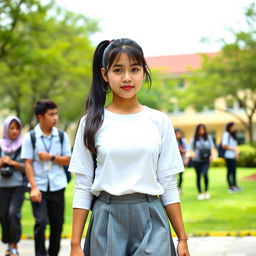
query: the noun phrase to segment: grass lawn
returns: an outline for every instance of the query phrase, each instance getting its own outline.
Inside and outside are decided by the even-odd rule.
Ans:
[[[246,230],[256,230],[256,181],[249,181],[242,179],[256,172],[256,168],[238,168],[238,185],[245,189],[238,193],[231,194],[227,193],[226,177],[225,179],[226,172],[225,168],[211,168],[209,172],[210,178],[210,191],[212,198],[209,200],[197,201],[196,197],[197,193],[195,183],[195,173],[193,168],[188,168],[184,174],[183,189],[183,193],[181,196],[183,215],[187,232],[191,234],[201,232],[224,231],[233,231],[237,232]],[[73,195],[74,179],[72,179],[66,190],[66,199],[65,222],[63,234],[68,236],[71,232],[72,208],[72,199]],[[23,206],[22,213],[23,219],[22,217],[23,234],[28,235],[33,235],[33,225],[34,221],[29,200],[26,200]]]

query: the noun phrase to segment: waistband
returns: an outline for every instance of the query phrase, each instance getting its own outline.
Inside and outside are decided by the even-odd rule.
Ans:
[[[104,191],[102,191],[98,198],[98,199],[107,203],[116,204],[124,204],[135,203],[146,202],[150,202],[156,199],[160,199],[158,198],[160,197],[151,195],[139,193],[128,194],[119,196],[112,195]]]

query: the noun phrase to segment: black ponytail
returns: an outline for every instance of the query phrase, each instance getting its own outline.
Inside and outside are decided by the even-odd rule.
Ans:
[[[94,54],[93,61],[93,68],[92,85],[87,99],[86,106],[86,122],[84,134],[84,144],[92,153],[96,153],[96,150],[94,142],[95,136],[96,133],[101,126],[103,122],[104,107],[106,98],[106,94],[109,87],[107,82],[103,78],[101,72],[103,55],[106,48],[109,44],[107,40],[100,43],[96,49]]]
[[[101,42],[96,49],[93,60],[93,71],[92,84],[86,104],[86,121],[84,135],[84,144],[93,154],[97,153],[95,145],[95,136],[97,132],[101,126],[103,122],[104,116],[104,108],[106,97],[106,95],[109,90],[109,84],[103,79],[101,71],[102,66],[105,70],[106,75],[109,69],[116,59],[120,54],[124,53],[141,65],[145,74],[146,80],[150,87],[151,83],[150,71],[148,67],[141,47],[137,43],[130,39],[126,38],[122,38],[111,41],[106,40]]]

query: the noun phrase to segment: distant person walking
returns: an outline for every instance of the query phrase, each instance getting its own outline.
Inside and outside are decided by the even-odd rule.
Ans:
[[[0,140],[0,222],[2,229],[2,239],[3,243],[7,243],[8,247],[4,256],[15,256],[19,255],[17,245],[21,236],[21,208],[23,203],[26,184],[24,177],[24,164],[20,157],[22,141],[22,125],[20,120],[15,116],[9,116],[4,120],[3,135],[3,139]]]
[[[175,129],[175,133],[178,145],[179,150],[184,164],[185,166],[185,157],[186,153],[188,150],[188,146],[185,138],[183,138],[183,135],[181,130],[177,128]],[[183,176],[183,172],[180,172],[178,175],[178,190],[181,195],[182,192],[182,188]]]
[[[200,200],[206,199],[210,199],[210,194],[208,190],[209,188],[209,180],[208,173],[210,162],[212,161],[214,152],[214,143],[210,135],[208,135],[206,127],[204,124],[198,124],[195,131],[195,134],[191,141],[190,146],[190,152],[192,159],[194,169],[195,167],[196,175],[196,181],[198,193],[197,199]],[[203,175],[204,185],[204,190],[202,190],[201,183],[201,178]]]
[[[60,248],[60,242],[64,217],[64,191],[67,184],[67,181],[63,166],[69,164],[71,152],[68,138],[66,133],[64,133],[63,143],[61,143],[59,131],[56,127],[58,119],[58,114],[57,105],[53,102],[49,100],[43,100],[36,102],[34,109],[35,114],[39,123],[34,129],[26,134],[22,148],[22,159],[25,159],[26,175],[30,185],[30,196],[32,203],[33,214],[35,219],[34,233],[35,241],[35,256],[57,256]],[[50,225],[50,239],[48,253],[45,247],[45,230],[48,220]]]
[[[237,144],[236,127],[234,122],[229,122],[226,126],[226,130],[223,135],[222,141],[222,145],[223,149],[225,149],[224,157],[226,162],[227,171],[227,175],[228,191],[230,193],[236,192],[241,190],[241,188],[237,186],[236,169],[236,160],[238,157],[239,152],[237,146]]]

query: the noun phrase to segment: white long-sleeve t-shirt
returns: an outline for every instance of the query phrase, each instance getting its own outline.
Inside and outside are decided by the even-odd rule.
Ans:
[[[103,191],[117,196],[134,193],[142,193],[152,195],[160,195],[164,205],[179,202],[179,197],[177,189],[176,174],[184,170],[183,164],[178,147],[173,127],[168,116],[161,112],[144,106],[142,111],[134,114],[120,114],[114,113],[106,109],[104,111],[104,120],[102,125],[96,134],[95,140],[95,144],[97,151],[97,167],[94,171],[94,165],[92,155],[88,149],[84,145],[83,139],[86,117],[81,118],[77,134],[69,167],[69,171],[76,174],[76,179],[75,192],[73,202],[73,208],[90,209],[93,194],[97,196]],[[93,179],[94,175],[95,170],[95,178]]]

